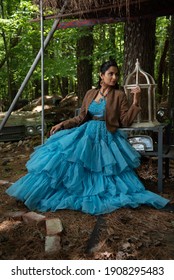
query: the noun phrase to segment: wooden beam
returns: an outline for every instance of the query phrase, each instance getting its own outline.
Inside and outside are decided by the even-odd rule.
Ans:
[[[96,16],[98,12],[106,11],[110,10],[114,10],[113,11],[117,9],[119,14],[121,9],[126,8],[126,1],[122,4],[120,4],[116,3],[111,5],[103,6],[97,8],[86,10],[81,10],[73,12],[65,13],[62,16],[63,19],[70,18],[74,18],[80,16],[85,18],[85,14],[96,14]],[[53,14],[55,15],[44,16],[45,21],[46,20],[55,19],[57,18],[57,15]],[[138,0],[132,0],[130,4],[130,6],[137,4],[140,6],[137,1]],[[36,22],[41,20],[38,18],[31,20],[31,22]],[[149,0],[140,0],[141,3],[145,2],[149,2]],[[118,14],[117,16],[119,16]],[[126,13],[126,10],[125,11]]]

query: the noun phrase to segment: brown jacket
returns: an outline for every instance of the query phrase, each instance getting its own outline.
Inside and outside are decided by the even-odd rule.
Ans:
[[[105,117],[106,125],[107,129],[111,132],[115,132],[119,127],[126,127],[130,126],[136,117],[139,112],[142,111],[140,107],[135,105],[131,105],[129,109],[127,98],[126,95],[123,91],[119,90],[115,90],[113,89],[108,93],[107,97],[106,110]],[[88,113],[88,108],[91,102],[94,100],[98,93],[99,89],[92,89],[88,91],[87,91],[82,104],[80,114],[77,116],[73,118],[67,120],[62,123],[62,128],[65,129],[74,127],[79,126],[90,119],[90,115]]]

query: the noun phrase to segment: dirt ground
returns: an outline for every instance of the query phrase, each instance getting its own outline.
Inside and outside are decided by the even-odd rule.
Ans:
[[[41,143],[39,138],[32,139],[13,143],[0,143],[0,260],[39,260],[43,259],[60,260],[127,260],[131,259],[140,260],[169,260],[174,259],[174,213],[154,209],[147,206],[142,206],[136,209],[130,209],[126,208],[117,210],[112,213],[96,217],[79,212],[70,210],[61,210],[54,213],[48,212],[44,214],[46,218],[57,217],[61,220],[64,229],[61,238],[61,248],[55,254],[45,254],[45,241],[46,231],[44,223],[26,223],[22,220],[18,220],[9,216],[9,212],[25,211],[29,211],[23,204],[8,196],[5,193],[6,188],[20,177],[26,173],[25,165],[34,147]],[[146,188],[157,193],[157,159],[143,159],[142,164],[138,172]],[[170,177],[164,180],[164,189],[162,195],[174,202],[174,168],[172,160],[170,163]]]

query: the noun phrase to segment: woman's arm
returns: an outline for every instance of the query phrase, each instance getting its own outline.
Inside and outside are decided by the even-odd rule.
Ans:
[[[86,94],[83,100],[81,108],[80,113],[79,115],[64,121],[52,127],[50,131],[50,135],[51,135],[60,130],[65,129],[72,128],[77,126],[81,123],[84,122],[85,118],[87,114],[86,113],[86,99],[90,93],[91,91],[90,89]]]
[[[139,86],[136,87],[131,90],[131,92],[133,95],[133,105],[139,106],[140,100],[140,98],[141,90]]]
[[[125,93],[124,93],[121,104],[120,111],[120,118],[121,126],[124,127],[130,126],[133,122],[137,116],[138,114],[141,110],[141,108],[139,104],[140,98],[141,89],[138,87],[136,87],[132,89],[131,92],[133,95],[133,102],[131,106],[129,108],[127,97]]]

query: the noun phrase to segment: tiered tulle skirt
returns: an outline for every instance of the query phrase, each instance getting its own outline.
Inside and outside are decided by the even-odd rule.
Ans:
[[[170,201],[152,192],[146,190],[134,171],[139,165],[140,157],[139,153],[129,144],[124,133],[120,129],[115,133],[111,133],[107,131],[105,122],[92,120],[79,127],[60,131],[50,137],[44,145],[37,147],[27,164],[28,173],[8,188],[7,193],[19,200],[23,201],[30,210],[37,210],[42,212],[51,211],[55,211],[61,209],[70,209],[82,211],[94,215],[108,213],[122,207],[131,207],[135,208],[142,204],[150,205],[156,208],[162,208]]]

